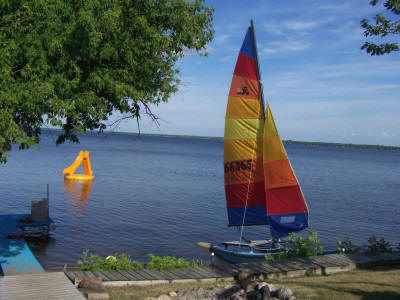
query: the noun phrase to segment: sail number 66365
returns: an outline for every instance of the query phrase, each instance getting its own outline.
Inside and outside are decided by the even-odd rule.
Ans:
[[[243,161],[239,161],[227,163],[225,163],[224,168],[225,173],[238,171],[245,170],[251,170],[252,168],[252,160],[245,160]]]

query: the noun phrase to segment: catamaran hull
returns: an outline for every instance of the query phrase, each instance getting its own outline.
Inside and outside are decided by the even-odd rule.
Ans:
[[[220,258],[229,263],[235,264],[244,263],[264,262],[270,257],[287,250],[281,249],[276,249],[272,251],[267,253],[259,252],[255,252],[245,247],[241,249],[237,248],[227,248],[222,245],[212,245],[208,250],[213,253]],[[335,254],[340,253],[335,249],[328,249],[317,255],[322,255]]]
[[[237,248],[225,248],[225,246],[214,245],[210,247],[210,251],[223,260],[233,264],[244,263],[261,262],[266,261],[266,257],[271,256],[283,250],[267,253],[254,252],[245,247],[241,249]]]

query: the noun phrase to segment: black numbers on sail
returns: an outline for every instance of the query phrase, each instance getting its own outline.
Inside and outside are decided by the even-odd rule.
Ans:
[[[239,171],[251,170],[252,168],[252,160],[245,160],[243,161],[239,161],[227,163],[225,163],[224,168],[225,173],[227,173],[231,172],[231,173]]]

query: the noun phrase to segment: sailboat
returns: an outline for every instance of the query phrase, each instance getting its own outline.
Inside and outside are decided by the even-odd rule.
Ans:
[[[202,247],[207,248],[218,256],[231,263],[249,262],[264,260],[265,256],[284,251],[280,239],[287,236],[292,232],[298,232],[308,228],[308,208],[303,194],[278,133],[269,105],[264,103],[264,97],[258,58],[254,26],[251,20],[238,56],[229,92],[226,114],[224,138],[224,173],[225,191],[229,225],[238,227],[240,231],[240,241],[226,242],[219,245],[214,245],[207,243],[198,243]],[[269,225],[272,238],[268,240],[248,241],[243,238],[243,226]]]

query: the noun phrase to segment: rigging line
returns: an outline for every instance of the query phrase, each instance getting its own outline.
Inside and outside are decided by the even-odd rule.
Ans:
[[[240,234],[239,245],[239,249],[240,249],[242,241],[243,235],[243,231],[245,218],[247,211],[247,207],[250,185],[251,179],[252,177],[253,165],[252,163],[250,170],[249,178],[247,188],[246,199],[245,203],[245,207],[243,215],[241,227]],[[255,150],[255,146],[253,149],[252,157],[254,157]],[[256,140],[256,145],[257,143],[257,138]]]

